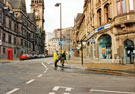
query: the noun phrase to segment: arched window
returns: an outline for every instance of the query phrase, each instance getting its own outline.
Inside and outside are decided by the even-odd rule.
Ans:
[[[97,12],[98,22],[97,20],[99,27],[101,24],[102,19],[101,21],[102,18],[101,15],[101,10],[100,8]]]
[[[109,4],[107,4],[104,6],[105,16],[105,22],[109,22]]]

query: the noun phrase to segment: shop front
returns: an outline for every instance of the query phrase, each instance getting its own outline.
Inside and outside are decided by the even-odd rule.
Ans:
[[[103,34],[99,39],[99,58],[102,59],[112,59],[112,41],[111,36],[107,34]]]
[[[134,56],[135,52],[134,47],[134,42],[131,40],[127,39],[126,41],[125,39],[123,46],[124,44],[124,64],[134,64]]]

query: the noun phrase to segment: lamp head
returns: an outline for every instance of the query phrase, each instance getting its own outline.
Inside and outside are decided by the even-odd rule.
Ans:
[[[57,3],[56,2],[55,7],[59,7],[61,4],[62,3]]]

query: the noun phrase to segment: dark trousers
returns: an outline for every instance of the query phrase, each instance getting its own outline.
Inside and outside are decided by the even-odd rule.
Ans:
[[[57,66],[57,64],[59,60],[56,59],[54,63],[55,65],[56,68]]]

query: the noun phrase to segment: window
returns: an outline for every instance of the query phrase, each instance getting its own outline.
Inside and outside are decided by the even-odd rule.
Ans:
[[[109,20],[109,4],[106,4],[104,8],[105,12],[105,22],[108,22]]]
[[[16,37],[14,37],[14,45],[16,45]]]
[[[117,12],[119,16],[121,13],[121,2],[119,0],[117,3]]]
[[[100,27],[101,24],[101,20],[102,22],[101,17],[101,10],[100,8],[97,12],[98,18],[98,24]]]
[[[11,35],[8,35],[8,43],[12,44],[11,43]]]
[[[7,34],[3,33],[2,40],[3,42],[7,41],[4,39],[6,39],[6,35]]]
[[[13,21],[9,20],[9,28],[11,31],[12,27],[12,22]]]
[[[129,3],[130,11],[134,11],[134,0],[129,0]]]
[[[16,47],[14,50],[14,54],[16,54]]]
[[[6,25],[6,17],[3,17],[3,25]]]
[[[0,24],[2,21],[2,9],[0,9]]]
[[[4,47],[3,49],[3,54],[7,53],[6,52],[6,49]]]
[[[24,32],[23,27],[23,26],[21,26],[21,33],[23,36],[23,30]]]
[[[21,46],[23,46],[23,39],[21,39]]]
[[[122,14],[123,13],[127,13],[127,7],[126,3],[127,5],[127,0],[118,0],[117,3],[117,11],[118,15]],[[129,12],[133,12],[135,7],[134,8],[135,3],[135,0],[128,0],[129,2]]]
[[[17,32],[17,25],[15,21],[14,28],[14,32]]]
[[[127,13],[126,0],[122,0],[122,11],[123,13]]]

